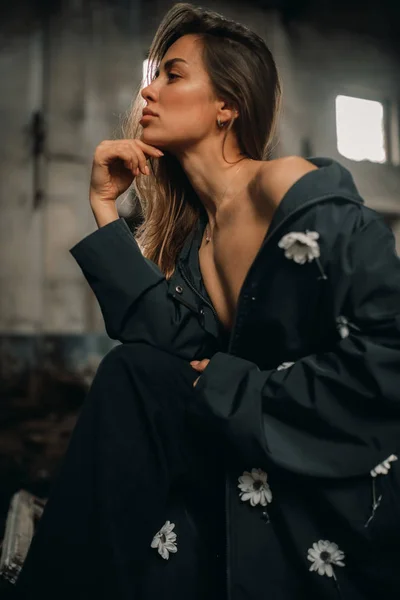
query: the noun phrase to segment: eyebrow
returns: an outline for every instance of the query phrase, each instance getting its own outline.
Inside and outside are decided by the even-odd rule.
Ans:
[[[176,57],[168,60],[165,62],[164,67],[165,70],[169,69],[175,62],[183,62],[187,64],[188,64],[187,61],[182,58],[180,58]]]

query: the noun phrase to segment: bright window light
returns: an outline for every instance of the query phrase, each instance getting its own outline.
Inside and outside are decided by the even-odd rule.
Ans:
[[[143,87],[146,87],[147,85],[146,81],[148,64],[148,59],[145,59],[143,62],[143,68],[142,75]]]
[[[143,88],[148,86],[151,82],[151,79],[147,77],[148,61],[149,63],[148,59],[145,59],[143,62],[142,77],[142,86]],[[153,72],[155,72],[155,70],[157,69],[153,68]]]
[[[340,95],[336,97],[336,115],[337,147],[340,154],[349,159],[357,161],[365,160],[369,160],[373,162],[382,163],[387,160],[385,146],[384,121],[384,112],[382,103],[375,101]]]

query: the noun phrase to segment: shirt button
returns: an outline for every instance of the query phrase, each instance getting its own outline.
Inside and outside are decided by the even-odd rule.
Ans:
[[[182,286],[178,286],[180,285],[176,286],[176,288],[175,288],[177,293],[182,294],[183,290]]]

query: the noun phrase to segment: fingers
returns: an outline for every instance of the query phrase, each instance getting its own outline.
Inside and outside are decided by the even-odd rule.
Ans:
[[[108,165],[116,159],[122,160],[125,167],[130,170],[135,176],[141,173],[145,175],[149,175],[150,171],[147,165],[147,161],[148,157],[159,158],[164,155],[161,150],[135,139],[133,140],[104,141],[100,143],[95,152],[95,158],[98,164]]]
[[[133,140],[129,140],[127,141],[132,141],[137,145],[141,146],[144,152],[150,155],[153,155],[157,157],[159,156],[163,156],[164,154],[162,151],[155,147],[145,143],[141,140],[140,139],[137,139]]]
[[[134,140],[136,147],[135,147],[137,159],[138,159],[137,173],[138,175],[140,170],[143,174],[149,175],[150,171],[147,165],[147,159],[146,154],[155,158],[159,158],[164,155],[161,151],[154,147],[144,143],[140,140]]]
[[[191,361],[190,363],[191,365],[196,371],[203,372],[209,363],[210,361],[210,359],[204,359],[200,361]]]
[[[134,150],[136,150],[136,159],[137,163],[136,165],[136,169],[138,172],[137,174],[141,173],[147,175],[149,174],[149,170],[147,166],[147,159],[144,153],[138,148]]]
[[[197,361],[195,360],[190,363],[198,366],[207,366],[210,361],[210,359],[202,359],[201,361]]]

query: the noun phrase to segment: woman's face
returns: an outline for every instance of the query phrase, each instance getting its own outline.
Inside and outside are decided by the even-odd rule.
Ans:
[[[168,50],[161,62],[160,67],[154,75],[154,80],[140,92],[147,103],[146,107],[153,111],[157,116],[147,117],[142,121],[143,131],[141,138],[144,142],[169,151],[181,152],[198,145],[206,138],[215,132],[218,103],[213,93],[208,75],[203,66],[201,55],[201,41],[194,33],[179,38]],[[171,59],[180,59],[175,61]]]

